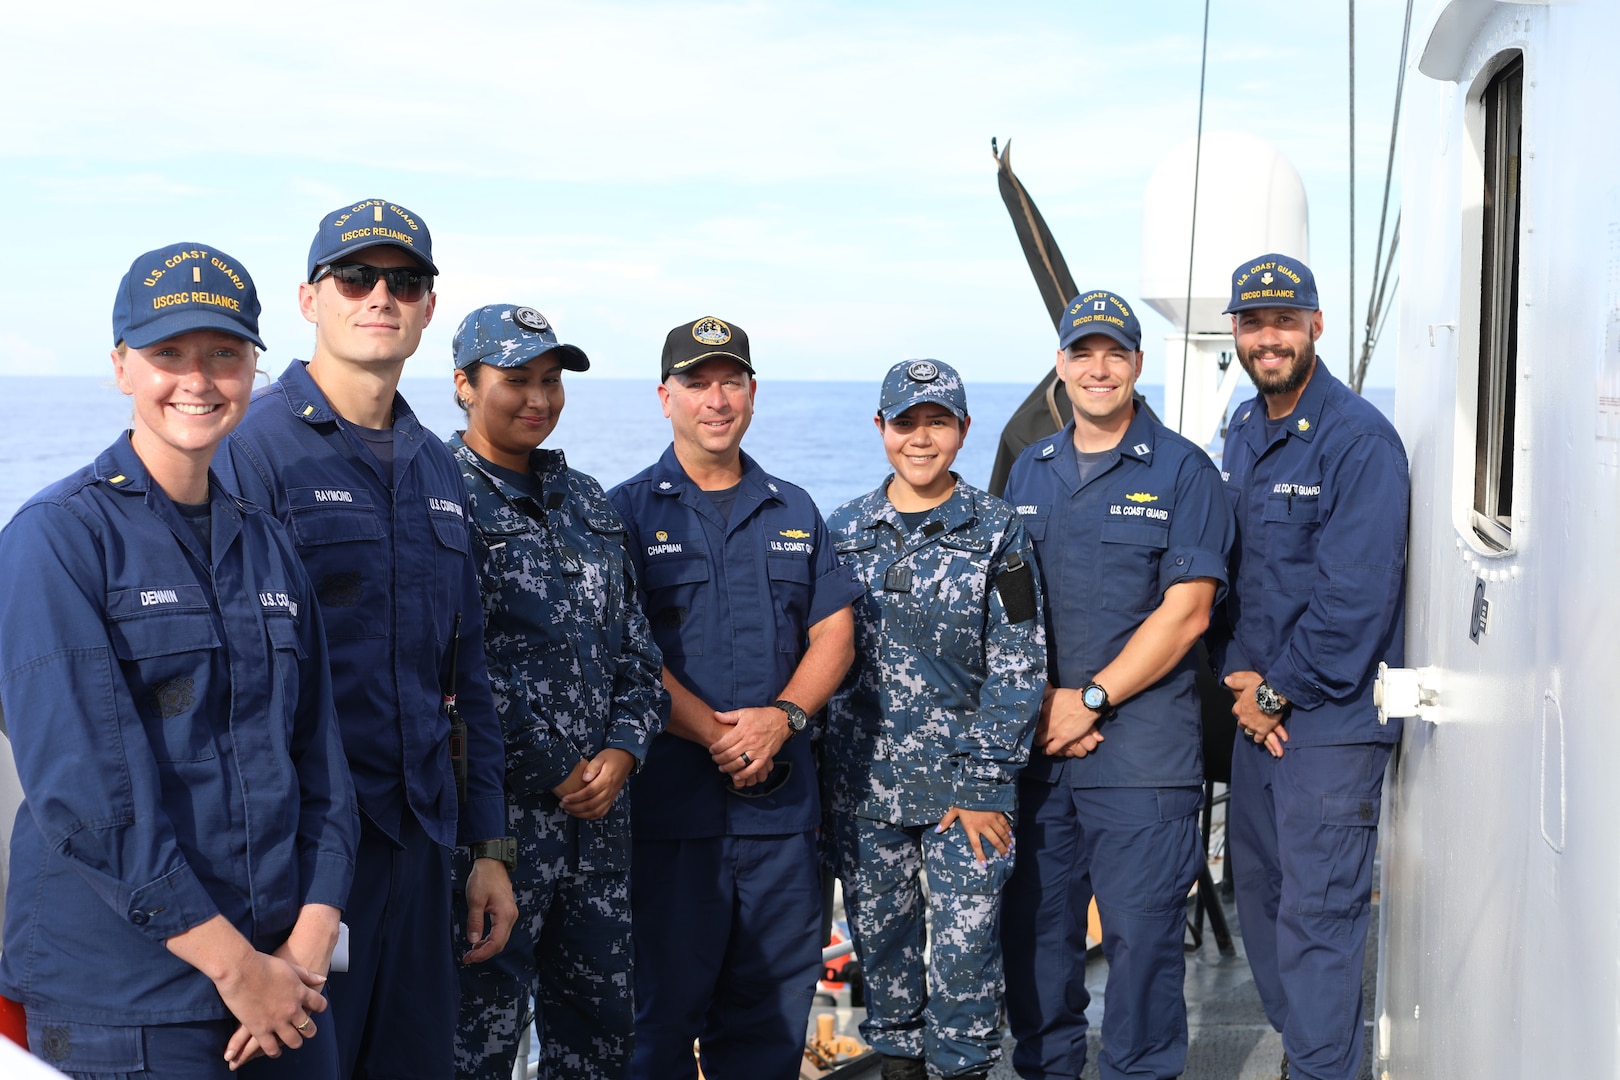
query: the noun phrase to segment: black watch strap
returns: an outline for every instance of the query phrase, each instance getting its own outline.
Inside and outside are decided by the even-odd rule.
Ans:
[[[517,840],[513,837],[502,837],[496,839],[472,843],[469,848],[473,860],[483,858],[496,859],[504,864],[509,872],[515,871],[517,863]]]
[[[1089,709],[1101,715],[1108,715],[1114,710],[1106,688],[1093,680],[1082,689],[1082,702]],[[1094,700],[1099,703],[1093,705]]]
[[[782,710],[787,716],[789,728],[789,738],[796,736],[806,728],[809,718],[807,713],[799,705],[784,699],[773,702],[772,707]]]

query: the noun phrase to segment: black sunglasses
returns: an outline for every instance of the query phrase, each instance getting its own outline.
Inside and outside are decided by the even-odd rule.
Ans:
[[[434,276],[420,267],[404,267],[382,268],[355,262],[328,264],[317,272],[311,283],[315,283],[328,275],[332,278],[339,293],[347,299],[358,300],[369,296],[380,278],[386,281],[389,292],[402,303],[415,303],[431,290]]]

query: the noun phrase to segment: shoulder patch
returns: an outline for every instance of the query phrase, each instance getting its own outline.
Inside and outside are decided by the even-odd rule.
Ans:
[[[1015,551],[1009,554],[1002,572],[996,578],[995,587],[1001,599],[1008,623],[1016,624],[1031,620],[1037,615],[1032,566]]]

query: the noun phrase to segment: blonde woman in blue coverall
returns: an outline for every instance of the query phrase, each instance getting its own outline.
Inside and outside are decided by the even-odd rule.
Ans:
[[[506,948],[485,965],[463,968],[455,1050],[458,1077],[503,1080],[512,1075],[519,1035],[529,1020],[528,1001],[534,996],[542,1079],[616,1080],[628,1074],[634,1023],[631,991],[630,812],[625,783],[667,718],[667,696],[660,682],[662,659],[640,605],[623,523],[596,480],[567,466],[562,451],[538,449],[554,430],[564,405],[563,371],[585,372],[590,361],[578,347],[559,343],[547,320],[534,308],[497,303],[468,314],[453,339],[457,402],[467,411],[467,429],[449,441],[467,487],[474,560],[479,566],[491,687],[505,737],[508,830],[518,847],[513,879],[520,915]]]
[[[962,381],[949,365],[921,359],[897,364],[885,378],[876,421],[893,474],[878,489],[837,509],[828,523],[840,559],[866,588],[855,602],[856,662],[829,706],[823,770],[833,854],[865,980],[868,1012],[861,1033],[883,1056],[883,1080],[985,1077],[999,1058],[1002,979],[1000,924],[1002,889],[1012,871],[1016,776],[1027,760],[1045,685],[1045,637],[1032,546],[1010,506],[960,480],[950,469],[970,424]],[[932,918],[932,949],[924,964],[925,913]]]
[[[208,466],[215,449],[246,412],[255,368],[259,306],[251,279],[234,259],[208,245],[185,243],[136,258],[120,286],[113,317],[115,379],[134,404],[132,428],[89,465],[31,498],[0,534],[0,697],[25,796],[14,826],[0,992],[25,1004],[32,1052],[73,1077],[222,1077],[261,1054],[273,1056],[329,1036],[322,988],[351,882],[359,821],[334,714],[322,626],[309,578],[278,521],[222,490]]]

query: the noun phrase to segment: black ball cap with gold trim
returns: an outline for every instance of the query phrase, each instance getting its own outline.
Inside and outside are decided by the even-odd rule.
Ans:
[[[748,336],[740,327],[712,316],[706,316],[672,329],[666,337],[662,355],[661,380],[672,374],[687,370],[706,360],[717,358],[731,359],[740,364],[752,375],[754,370],[750,357]]]

